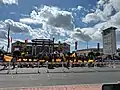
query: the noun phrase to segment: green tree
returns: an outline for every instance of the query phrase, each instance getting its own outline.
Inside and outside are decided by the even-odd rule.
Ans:
[[[89,51],[88,56],[95,56],[95,53],[94,52],[90,52]]]
[[[97,52],[96,51],[95,56],[100,56],[100,54],[101,53]]]
[[[120,52],[118,55],[120,56]]]
[[[95,55],[95,53],[93,52],[89,52],[88,55],[90,59],[94,59]]]

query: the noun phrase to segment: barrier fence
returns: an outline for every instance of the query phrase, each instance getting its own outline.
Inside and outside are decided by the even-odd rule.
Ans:
[[[56,59],[56,63],[53,59],[52,62],[50,62],[46,60],[36,60],[38,59],[31,60],[30,58],[29,62],[27,59],[21,59],[23,60],[18,59],[17,62],[13,62],[9,61],[5,62],[0,62],[0,65],[8,68],[7,74],[8,73],[9,75],[11,68],[10,70],[11,66],[15,66],[15,71],[17,75],[18,71],[18,68],[25,68],[23,67],[28,68],[37,68],[37,73],[40,73],[40,70],[39,69],[43,67],[44,67],[48,70],[46,71],[49,72],[49,69],[60,68],[58,67],[68,68],[68,70],[70,66],[72,68],[77,67],[113,67],[114,69],[115,65],[120,65],[120,62],[118,61],[108,61],[100,62],[96,62],[92,60],[82,62],[82,60],[76,60],[78,61],[74,60],[69,60],[63,61],[60,59]],[[2,70],[4,70],[3,68]],[[64,69],[63,70],[64,72]]]

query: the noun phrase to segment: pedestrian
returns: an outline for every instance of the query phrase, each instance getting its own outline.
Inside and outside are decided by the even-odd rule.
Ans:
[[[4,63],[5,61],[4,54],[2,54],[4,53],[0,54],[1,59]],[[3,67],[4,66],[1,70],[5,70],[7,67],[7,65],[3,63]]]
[[[16,56],[13,56],[12,60],[11,60],[13,68],[11,69],[15,69],[15,63],[17,59]]]

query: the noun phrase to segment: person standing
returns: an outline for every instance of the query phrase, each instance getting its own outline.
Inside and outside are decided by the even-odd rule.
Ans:
[[[17,59],[16,55],[15,57],[14,55],[11,61],[13,66],[12,70],[13,69],[15,69],[15,63]]]

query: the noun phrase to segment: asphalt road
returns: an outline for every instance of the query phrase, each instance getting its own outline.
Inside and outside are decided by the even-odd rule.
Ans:
[[[17,87],[25,87],[46,86],[62,85],[66,85],[83,84],[96,84],[107,83],[116,82],[120,80],[120,72],[91,72],[87,73],[49,73],[33,74],[13,74],[11,73],[10,75],[4,74],[0,74],[0,88]]]

